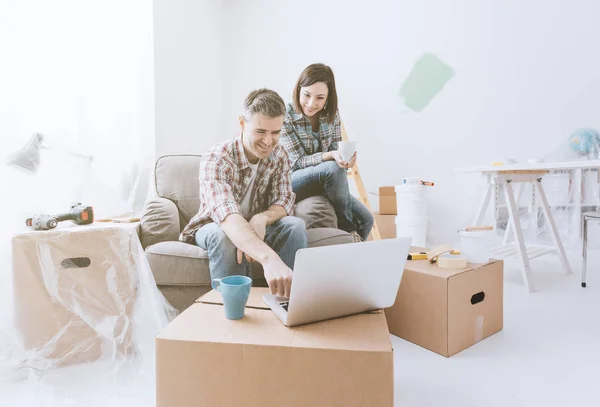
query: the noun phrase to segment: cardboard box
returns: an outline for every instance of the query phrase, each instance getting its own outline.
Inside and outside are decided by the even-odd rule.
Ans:
[[[46,231],[28,231],[12,237],[12,260],[15,326],[24,349],[30,353],[32,359],[47,360],[49,366],[56,366],[94,361],[101,357],[110,359],[130,357],[138,352],[133,337],[133,311],[139,288],[138,270],[140,258],[145,260],[134,226],[93,225],[60,227]]]
[[[469,264],[468,269],[456,270],[443,269],[431,264],[426,259],[417,261],[407,261],[395,305],[385,310],[390,333],[447,357],[451,356],[498,332],[503,329],[503,261],[493,261],[487,264]],[[411,252],[423,250],[418,248],[411,248]]]
[[[386,186],[382,187],[379,187],[379,214],[384,215],[396,215],[397,213],[396,195],[394,186]]]
[[[375,212],[373,214],[380,233],[382,239],[387,239],[396,238],[396,228],[395,219],[396,215],[382,215]],[[373,240],[372,233],[367,240]]]
[[[156,339],[156,353],[157,407],[282,406],[393,406],[393,354],[384,312],[362,314],[290,328],[285,327],[261,299],[267,288],[252,288],[244,319],[233,321],[225,319],[219,292],[211,291],[177,317]]]

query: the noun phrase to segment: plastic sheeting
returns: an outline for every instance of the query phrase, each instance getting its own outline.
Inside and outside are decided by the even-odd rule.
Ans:
[[[55,229],[44,231],[27,230],[23,226],[3,237],[0,258],[11,258],[10,265],[3,264],[2,298],[3,307],[0,316],[0,406],[152,406],[155,402],[154,338],[176,315],[176,310],[168,304],[158,289],[138,238],[135,224],[113,224],[97,223],[81,227],[65,221]]]
[[[600,207],[600,176],[597,169],[589,168],[568,170],[553,170],[541,177],[541,183],[548,201],[551,213],[562,241],[567,249],[577,249],[581,247],[582,229],[582,214],[589,211],[597,211]],[[530,185],[516,183],[513,188],[518,207],[519,215],[525,241],[530,244],[553,245],[550,226],[542,211],[540,198]],[[526,160],[533,163],[542,162],[585,162],[591,160],[597,160],[600,149],[600,133],[593,129],[584,128],[576,131],[552,152],[541,158]],[[496,225],[500,233],[504,233],[509,221],[504,194],[501,191],[498,195],[498,217]],[[589,239],[591,246],[600,247],[600,239]],[[596,228],[591,228],[590,233],[597,234]],[[511,233],[508,241],[515,240]]]
[[[157,288],[137,236],[135,225],[117,225],[94,224],[87,226],[69,225],[48,231],[30,231],[17,234],[12,239],[12,290],[13,303],[12,324],[7,331],[13,339],[3,345],[3,379],[6,384],[12,382],[22,389],[14,397],[32,401],[32,405],[43,405],[42,400],[51,400],[58,405],[68,405],[69,400],[79,405],[94,405],[106,402],[106,397],[117,397],[120,391],[132,391],[140,375],[146,378],[146,390],[134,396],[137,402],[153,388],[153,339],[175,315],[176,311],[167,304]],[[154,393],[150,391],[152,398],[145,400],[145,405],[152,405]],[[19,405],[15,399],[9,405]]]
[[[28,176],[26,183],[36,187],[37,197],[46,197],[54,191],[59,192],[46,201],[42,211],[62,211],[72,202],[87,202],[95,208],[97,218],[139,216],[143,206],[153,193],[151,186],[153,180],[154,158],[150,157],[117,161],[114,156],[104,154],[93,156],[45,146],[44,135],[36,133],[17,147],[9,148],[10,152],[5,159],[7,167],[12,172],[8,176],[18,172]]]
[[[598,166],[600,150],[600,133],[593,129],[584,128],[567,135],[562,143],[548,148],[547,153],[536,156],[527,151],[515,150],[515,155],[511,157],[497,157],[489,162],[474,161],[461,163],[460,167],[481,166],[492,165],[493,160],[498,162],[500,171],[504,164],[521,167],[546,163],[583,163],[583,169],[560,170],[551,170],[541,177],[541,183],[548,201],[550,212],[556,224],[558,233],[569,257],[574,265],[581,260],[583,226],[582,213],[600,210],[600,180],[599,171],[592,166]],[[436,182],[436,200],[429,199],[428,206],[435,208],[431,212],[427,241],[429,247],[441,244],[451,244],[459,246],[458,232],[473,223],[478,212],[488,185],[485,178],[474,172],[470,179],[467,174],[456,174],[454,184],[445,190],[450,191],[446,196],[438,193],[443,185]],[[534,255],[554,246],[550,226],[543,213],[540,198],[532,185],[514,182],[512,188],[517,204],[520,222],[525,243],[534,250]],[[518,253],[514,244],[507,247],[503,243],[515,243],[512,227],[507,228],[510,220],[503,188],[499,186],[494,189],[482,223],[496,227],[495,236],[492,240],[493,257],[518,260]],[[445,218],[450,216],[444,201],[454,192],[465,193],[468,199],[463,199],[465,210],[450,221]],[[589,223],[588,236],[588,248],[593,249],[600,249],[600,222],[594,221]],[[451,197],[458,202],[461,198]]]

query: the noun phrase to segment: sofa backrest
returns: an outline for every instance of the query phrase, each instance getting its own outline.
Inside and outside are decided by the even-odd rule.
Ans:
[[[180,223],[182,229],[198,211],[200,205],[199,192],[199,175],[200,155],[166,155],[157,159],[155,166],[155,186],[157,195],[170,200],[175,203],[179,211]]]
[[[157,195],[170,200],[175,203],[179,212],[180,225],[183,229],[198,211],[200,205],[199,192],[199,168],[201,155],[167,155],[159,158],[155,165],[155,186]],[[337,219],[334,209],[328,199],[321,195],[317,195],[305,199],[300,202],[296,202],[294,214],[304,220],[308,229],[317,228],[337,228]]]

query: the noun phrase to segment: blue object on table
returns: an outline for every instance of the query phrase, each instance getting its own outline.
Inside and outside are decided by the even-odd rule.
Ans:
[[[572,150],[583,156],[587,156],[589,158],[597,159],[600,151],[600,133],[594,129],[590,128],[583,128],[575,131],[569,138],[569,145]]]
[[[226,319],[234,320],[243,318],[245,309],[249,296],[253,280],[248,277],[235,275],[222,278],[216,278],[212,280],[212,288],[220,292],[222,296]]]

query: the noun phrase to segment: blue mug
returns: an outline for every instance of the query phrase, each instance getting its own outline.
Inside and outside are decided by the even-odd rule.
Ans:
[[[249,296],[252,283],[252,279],[246,276],[240,276],[236,275],[222,278],[216,278],[212,280],[212,288],[220,292],[222,297],[226,319],[235,320],[243,318],[245,313],[245,309]]]

